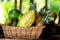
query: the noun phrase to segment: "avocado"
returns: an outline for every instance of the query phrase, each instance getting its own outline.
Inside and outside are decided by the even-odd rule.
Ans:
[[[7,20],[6,18],[5,25],[7,25],[11,26],[12,24],[12,19],[8,18]]]

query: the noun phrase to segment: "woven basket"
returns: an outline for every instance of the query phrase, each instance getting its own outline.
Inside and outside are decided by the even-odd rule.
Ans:
[[[39,38],[39,37],[42,32],[43,28],[45,28],[45,26],[39,27],[34,27],[36,26],[32,27],[25,27],[27,28],[23,27],[16,27],[10,26],[2,25],[3,33],[4,31],[4,36],[7,38]]]

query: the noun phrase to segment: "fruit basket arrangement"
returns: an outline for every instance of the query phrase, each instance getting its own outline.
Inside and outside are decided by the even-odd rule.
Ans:
[[[55,13],[50,10],[46,10],[46,6],[43,7],[40,11],[41,12],[37,12],[36,9],[36,4],[32,2],[32,0],[31,1],[30,8],[28,12],[24,14],[21,14],[21,8],[22,4],[21,6],[22,1],[20,0],[20,10],[18,10],[16,9],[16,5],[17,1],[16,3],[17,0],[15,0],[15,5],[14,9],[9,12],[8,17],[5,22],[6,23],[1,25],[4,33],[4,36],[7,38],[39,38],[43,30],[46,26],[44,26],[50,22],[50,21],[54,21],[55,15]],[[52,16],[52,14],[53,14],[53,15]]]

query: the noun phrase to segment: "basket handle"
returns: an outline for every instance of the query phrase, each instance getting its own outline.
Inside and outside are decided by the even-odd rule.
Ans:
[[[30,4],[31,2],[33,5],[34,2],[33,1],[35,0],[30,0]]]
[[[49,0],[44,1],[46,2],[45,6],[47,11],[48,10],[50,9],[48,5],[49,5],[48,2]]]
[[[15,0],[14,3],[14,9],[17,9],[17,0]]]
[[[20,2],[19,9],[21,13],[22,11],[22,0],[20,0]]]

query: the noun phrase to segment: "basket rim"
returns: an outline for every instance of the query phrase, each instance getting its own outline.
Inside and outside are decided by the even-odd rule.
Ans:
[[[39,27],[35,26],[28,27],[24,27],[20,26],[22,27],[18,26],[9,26],[4,24],[0,24],[0,26],[5,27],[10,27],[21,28],[45,28],[46,26]]]

